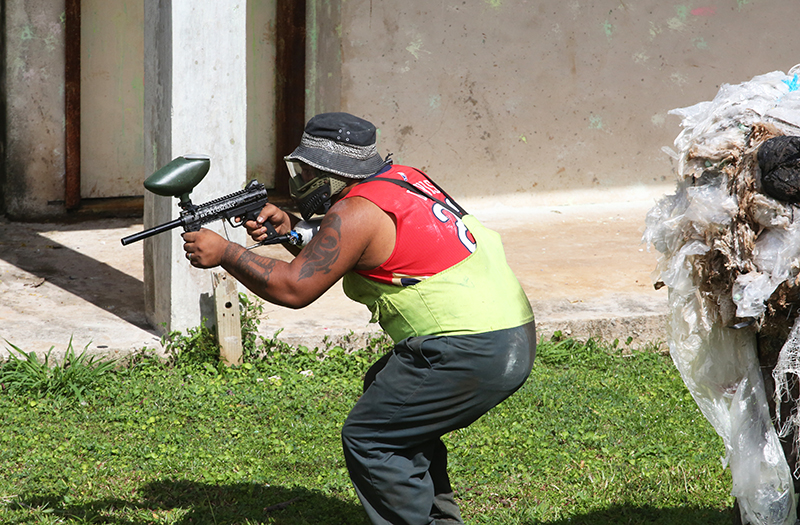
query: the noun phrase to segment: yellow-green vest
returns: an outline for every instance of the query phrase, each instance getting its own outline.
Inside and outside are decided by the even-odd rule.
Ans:
[[[507,263],[499,234],[485,227],[473,216],[465,215],[462,219],[476,240],[476,251],[459,263],[411,286],[403,287],[376,282],[353,272],[346,274],[343,280],[344,291],[348,297],[367,306],[372,313],[372,322],[378,322],[387,334],[396,342],[408,337],[424,335],[459,335],[483,333],[517,327],[532,321],[534,317],[530,304],[520,284]]]

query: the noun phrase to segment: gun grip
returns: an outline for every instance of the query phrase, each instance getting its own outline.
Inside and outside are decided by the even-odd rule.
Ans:
[[[267,238],[273,237],[278,235],[277,232],[274,227],[271,223],[267,221],[267,222],[264,223],[264,225],[267,230]]]

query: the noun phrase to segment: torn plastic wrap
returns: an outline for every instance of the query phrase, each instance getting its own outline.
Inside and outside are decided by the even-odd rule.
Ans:
[[[800,383],[800,315],[796,320],[786,340],[781,349],[777,363],[773,371],[773,377],[775,381],[775,395],[776,401],[793,399],[791,394],[792,388]],[[785,437],[793,433],[795,441],[794,445],[796,451],[800,442],[800,433],[795,431],[800,425],[800,404],[795,404],[788,415],[784,415],[778,422],[778,432],[781,437]],[[797,464],[793,473],[796,478],[800,477],[800,464]]]
[[[787,74],[780,72],[766,73],[740,85],[723,85],[714,100],[669,112],[681,117],[683,129],[674,142],[678,151],[664,149],[677,161],[678,182],[675,194],[664,197],[649,211],[643,240],[660,253],[653,281],[669,287],[669,314],[668,337],[671,356],[693,398],[723,441],[733,483],[731,494],[737,498],[743,522],[758,525],[793,525],[796,520],[796,500],[791,473],[769,413],[765,388],[756,354],[756,337],[771,297],[783,282],[797,278],[800,253],[800,210],[762,193],[757,156],[758,147],[773,136],[800,135],[800,94],[796,66]],[[792,380],[800,376],[800,327],[793,356],[784,360],[799,366],[782,368],[784,382],[777,385],[785,395]],[[796,417],[785,425],[797,425],[800,415]]]
[[[796,522],[795,496],[790,472],[779,440],[770,418],[764,385],[759,367],[750,365],[731,402],[731,443],[729,458],[733,484],[732,495],[737,498],[743,517],[755,524],[792,524]]]

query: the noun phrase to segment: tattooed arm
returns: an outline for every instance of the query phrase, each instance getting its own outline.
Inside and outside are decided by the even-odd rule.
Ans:
[[[319,231],[291,262],[287,262],[260,256],[226,240],[210,230],[184,233],[184,248],[193,266],[201,268],[209,268],[220,265],[255,294],[270,302],[293,308],[300,308],[314,301],[350,270],[374,268],[388,259],[394,247],[395,237],[395,226],[392,219],[371,202],[359,197],[338,201],[325,216]]]

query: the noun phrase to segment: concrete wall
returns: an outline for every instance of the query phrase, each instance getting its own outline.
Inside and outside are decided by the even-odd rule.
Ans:
[[[10,0],[4,3],[5,78],[2,84],[8,115],[5,126],[7,157],[0,176],[0,212],[24,221],[63,217],[66,213],[64,206],[64,102],[64,1]],[[145,166],[144,126],[144,0],[82,0],[81,49],[81,198],[86,199],[143,195],[142,181],[158,167]],[[273,182],[275,136],[274,119],[275,0],[249,0],[241,3],[247,9],[247,65],[248,69],[247,134],[247,176],[269,184]],[[205,27],[201,42],[213,48],[220,35]],[[214,9],[219,2],[211,2],[209,8]]]
[[[0,192],[8,215],[19,217],[47,217],[63,214],[65,160],[64,115],[64,2],[56,0],[5,1],[5,59],[6,67],[5,84],[6,112],[5,182]]]
[[[275,21],[276,14],[275,0],[247,0],[247,158],[247,180],[257,179],[269,187],[274,184],[276,135],[275,124],[275,74],[274,70],[276,42]]]
[[[307,117],[321,111],[346,110],[373,120],[380,129],[380,151],[394,153],[396,162],[416,165],[442,182],[454,195],[478,205],[498,203],[518,205],[555,204],[649,197],[673,186],[670,161],[660,148],[670,145],[680,130],[677,117],[666,115],[669,110],[713,98],[721,83],[739,83],[771,70],[786,71],[800,61],[790,41],[800,7],[797,0],[736,0],[664,2],[657,0],[595,1],[567,0],[489,0],[470,2],[438,1],[308,0]],[[30,219],[63,215],[63,28],[63,1],[12,0],[5,2],[7,131],[6,180],[0,193],[9,214]],[[251,80],[248,118],[248,174],[272,171],[270,60],[274,47],[273,1],[248,1],[248,69],[256,62],[264,66]],[[213,31],[206,27],[204,44],[214,45]],[[145,164],[142,179],[155,168]]]
[[[143,20],[144,10],[142,0],[81,0],[81,198],[98,198],[142,195],[144,168],[143,121],[144,67]]]
[[[343,35],[341,3],[324,0],[308,0],[307,4],[306,17],[307,21],[306,30],[306,81],[307,85],[305,114],[309,118],[318,113],[343,110],[342,91],[342,49]]]
[[[339,34],[319,33],[335,39],[340,35],[341,73],[316,78],[319,93],[341,81],[339,108],[365,116],[380,128],[380,151],[394,152],[396,162],[411,164],[429,172],[456,196],[482,204],[490,197],[514,205],[561,204],[635,198],[658,193],[673,186],[670,161],[660,148],[670,145],[680,130],[678,117],[666,115],[669,110],[713,98],[721,83],[738,83],[772,70],[786,71],[800,61],[792,40],[800,10],[798,0],[690,0],[667,2],[660,0],[593,1],[569,0],[491,0],[468,2],[417,0],[386,2],[351,0],[341,3]],[[328,9],[332,2],[317,0],[318,10]]]

